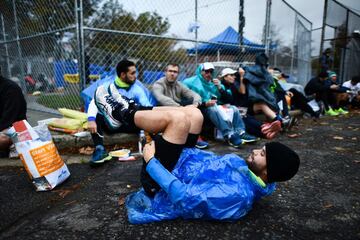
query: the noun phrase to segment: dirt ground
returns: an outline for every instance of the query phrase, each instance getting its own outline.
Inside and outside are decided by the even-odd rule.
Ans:
[[[64,184],[49,192],[35,192],[23,168],[19,167],[0,167],[0,239],[175,239],[348,239],[360,239],[360,112],[353,112],[347,116],[325,117],[316,122],[309,119],[303,119],[290,132],[282,134],[277,140],[287,144],[296,150],[301,158],[300,171],[291,181],[277,184],[277,190],[270,196],[255,203],[251,212],[243,218],[235,222],[221,222],[177,220],[141,225],[128,224],[124,199],[127,194],[137,190],[140,186],[139,177],[141,161],[125,162],[112,161],[99,168],[94,169],[85,164],[70,164],[69,168],[72,175]],[[260,147],[268,141],[262,140],[254,145],[246,145],[237,150],[215,141],[210,141],[211,146],[208,150],[221,154],[233,152],[245,157],[253,147]]]

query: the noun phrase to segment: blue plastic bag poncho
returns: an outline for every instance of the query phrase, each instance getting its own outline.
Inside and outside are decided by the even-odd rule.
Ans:
[[[164,180],[166,187],[161,184],[162,188],[153,199],[148,197],[145,193],[143,189],[128,196],[126,201],[129,223],[138,224],[173,219],[180,217],[187,219],[201,219],[224,220],[229,221],[236,220],[247,214],[247,212],[251,210],[253,202],[264,196],[272,193],[275,188],[275,184],[267,184],[264,188],[255,180],[248,168],[245,161],[235,154],[228,154],[224,156],[218,156],[213,153],[200,150],[199,149],[184,149],[176,166],[170,175],[162,174],[161,171],[166,171],[156,159],[151,160],[149,164],[158,165],[160,177],[154,177],[150,174],[155,180],[161,179]]]

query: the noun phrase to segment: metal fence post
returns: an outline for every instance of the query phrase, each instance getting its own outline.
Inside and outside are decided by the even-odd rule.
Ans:
[[[297,24],[298,18],[297,13],[295,13],[294,30],[293,37],[292,50],[291,59],[291,63],[290,70],[291,74],[294,74],[293,69],[294,71],[294,67],[295,51],[295,47],[297,40],[296,42],[297,32]]]
[[[345,69],[345,63],[347,48],[345,45],[342,49],[341,65],[340,70],[341,70],[340,73],[340,81],[342,84],[345,80],[344,81]],[[348,29],[349,19],[349,15],[350,11],[348,10],[347,9],[346,20],[346,25],[345,23],[346,29],[346,36],[348,36]]]
[[[198,25],[197,27],[198,21],[198,0],[195,0],[195,26],[196,24],[195,29],[195,66],[199,65],[198,64]]]
[[[320,72],[321,66],[321,62],[323,50],[324,44],[325,28],[327,16],[327,12],[328,0],[325,0],[324,3],[324,7],[323,20],[322,27],[321,40],[320,45],[319,62],[319,67],[318,72]]]
[[[23,62],[21,46],[19,37],[18,22],[16,9],[15,0],[12,1],[13,5],[14,17],[15,24],[16,38],[18,54],[20,64],[20,84],[24,94],[25,92],[26,93],[25,77],[24,66]],[[25,93],[25,98],[26,98],[26,94]]]
[[[269,55],[270,41],[270,25],[271,7],[272,2],[271,0],[267,0],[266,5],[266,11],[265,28],[265,51],[266,55]]]
[[[239,3],[239,20],[238,24],[239,30],[238,28],[239,36],[239,47],[240,53],[238,54],[237,61],[241,62],[240,61],[242,60],[241,57],[242,50],[244,49],[243,46],[244,41],[243,40],[243,30],[245,25],[244,8],[244,0],[240,0]]]
[[[10,63],[9,59],[9,55],[7,43],[4,44],[4,45],[6,57],[7,71],[7,77],[10,78],[11,76]],[[4,42],[6,42],[6,38],[5,27],[3,16],[4,15],[0,14],[1,16],[2,27],[3,37]]]
[[[80,82],[79,80],[80,88],[81,92],[84,88],[85,89],[86,82],[85,63],[84,44],[84,40],[83,19],[83,9],[82,0],[74,0],[76,1],[75,5],[76,11],[77,31],[77,35],[78,55],[78,64],[79,76]]]

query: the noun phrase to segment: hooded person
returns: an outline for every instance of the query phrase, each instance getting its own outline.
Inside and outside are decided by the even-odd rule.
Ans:
[[[155,152],[153,144],[148,144],[144,150],[144,157],[147,164],[146,170],[151,176],[162,188],[152,199],[147,197],[143,189],[127,197],[126,204],[130,223],[137,224],[173,219],[177,218],[230,221],[235,221],[246,215],[251,209],[254,202],[259,200],[263,197],[271,194],[275,189],[275,182],[287,181],[297,173],[300,162],[299,156],[292,149],[278,142],[270,142],[260,149],[254,149],[246,160],[235,154],[229,154],[222,156],[218,156],[213,153],[190,148],[184,148],[179,160],[172,173],[168,172],[154,156]]]
[[[274,79],[267,69],[268,65],[268,57],[263,53],[257,55],[255,61],[255,65],[250,67],[244,67],[245,73],[244,78],[246,81],[246,85],[248,92],[248,98],[249,102],[254,103],[263,102],[267,104],[273,111],[278,112],[279,109],[274,95],[271,91],[271,87],[274,83]]]

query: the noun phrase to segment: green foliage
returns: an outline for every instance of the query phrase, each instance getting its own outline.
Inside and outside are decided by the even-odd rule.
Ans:
[[[77,94],[70,94],[66,95],[41,95],[37,100],[38,103],[47,107],[55,109],[62,108],[76,109],[76,110],[80,109],[83,105],[83,104],[79,95]]]
[[[32,35],[41,32],[59,29],[74,25],[76,21],[75,4],[75,0],[35,0],[15,0],[16,13],[17,17],[17,22],[19,26],[19,35],[22,36]],[[14,23],[14,19],[13,0],[0,0],[0,13],[3,14],[6,21]],[[90,16],[94,13],[96,4],[101,0],[82,0],[85,11],[84,12],[84,19]]]
[[[122,6],[116,0],[112,0],[105,3],[99,11],[94,15],[96,15],[88,25],[92,27],[109,29],[133,33],[143,33],[143,36],[127,34],[118,34],[101,32],[97,32],[93,37],[89,46],[94,48],[103,49],[114,54],[126,56],[133,58],[158,62],[165,62],[170,59],[174,59],[174,55],[177,56],[186,57],[183,51],[175,51],[174,47],[177,42],[173,40],[164,39],[147,36],[146,34],[161,36],[165,34],[169,30],[170,26],[168,19],[165,19],[156,12],[145,12],[138,15],[125,11]]]
[[[85,31],[86,37],[86,46],[104,50],[115,55],[156,62],[166,62],[172,59],[186,59],[187,57],[185,50],[176,50],[175,47],[178,41],[161,38],[152,37],[147,35],[162,36],[168,32],[170,25],[168,19],[164,18],[155,12],[144,12],[137,15],[125,10],[118,0],[82,0],[83,6],[84,26],[105,29],[117,30],[127,32],[144,34],[143,36],[137,35],[101,32]],[[76,21],[75,0],[15,0],[17,17],[19,25],[19,33],[20,37],[29,36],[39,33],[60,29],[73,26],[76,26]],[[60,30],[58,33],[51,34],[38,38],[22,40],[23,57],[38,54],[38,50],[41,44],[42,51],[52,53],[65,32]],[[12,1],[14,0],[0,0],[0,11],[4,16],[6,25],[9,26],[15,22]],[[5,30],[10,34],[9,39],[15,39],[14,31]],[[76,38],[73,38],[71,44],[75,46]]]

